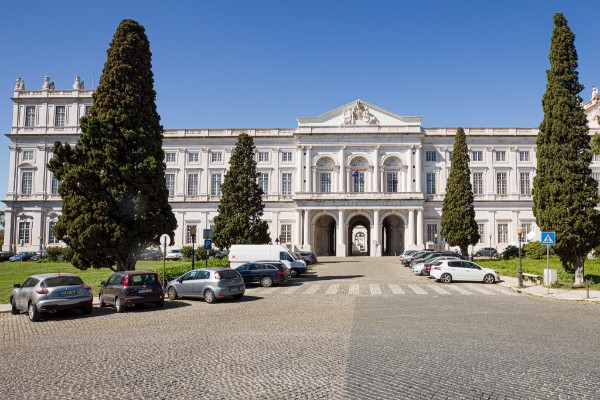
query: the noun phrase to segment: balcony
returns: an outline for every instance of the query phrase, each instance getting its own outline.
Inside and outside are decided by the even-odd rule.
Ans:
[[[299,192],[292,196],[294,201],[339,201],[348,200],[352,201],[357,200],[424,200],[424,196],[422,192],[408,192],[398,193],[376,192],[345,193],[337,192],[322,193],[310,192]]]

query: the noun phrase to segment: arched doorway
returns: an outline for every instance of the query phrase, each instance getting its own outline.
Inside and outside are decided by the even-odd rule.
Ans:
[[[382,224],[381,240],[382,244],[382,255],[391,256],[400,255],[404,250],[404,221],[398,216],[393,214],[384,218]]]
[[[368,218],[362,215],[357,215],[351,219],[348,225],[348,234],[349,242],[347,247],[349,256],[368,256],[370,253],[370,245],[371,241],[370,236],[370,222]]]
[[[320,216],[316,221],[314,225],[315,226],[315,230],[313,246],[314,252],[317,256],[331,256],[336,254],[336,221],[332,216],[324,214]]]

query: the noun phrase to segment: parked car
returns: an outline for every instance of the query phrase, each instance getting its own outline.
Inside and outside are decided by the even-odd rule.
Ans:
[[[67,273],[49,273],[30,276],[22,285],[16,283],[10,297],[11,310],[12,314],[18,314],[22,311],[28,311],[30,321],[39,321],[44,313],[51,313],[68,309],[79,309],[85,314],[91,313],[93,309],[93,299],[92,288],[84,284],[80,277],[76,275]]]
[[[14,256],[14,253],[10,252],[0,252],[0,262],[7,261],[11,258],[10,257]]]
[[[247,263],[261,261],[271,261],[283,263],[290,271],[293,277],[306,271],[306,262],[301,259],[296,259],[286,247],[282,245],[270,245],[266,244],[260,245],[239,245],[235,244],[231,246],[229,256],[229,268],[236,268]]]
[[[181,249],[175,248],[168,250],[165,259],[168,260],[178,260],[182,258],[182,256]]]
[[[438,265],[432,267],[430,272],[432,277],[444,283],[449,283],[453,281],[480,281],[489,284],[495,283],[501,279],[498,272],[488,268],[484,268],[472,262],[463,260],[444,260]]]
[[[498,253],[496,249],[492,247],[486,247],[475,251],[474,256],[477,257],[495,257]]]
[[[32,261],[36,261],[44,258],[48,256],[48,252],[46,250],[42,250],[42,251],[35,252],[34,255],[29,259]]]
[[[411,256],[418,252],[418,250],[405,250],[399,257],[400,262],[404,262],[402,261],[409,256]]]
[[[153,271],[120,271],[113,274],[106,282],[102,282],[99,295],[100,307],[104,307],[108,305],[113,305],[117,312],[123,312],[125,308],[144,303],[154,303],[158,309],[164,305],[164,294],[158,274]]]
[[[214,303],[216,300],[231,297],[235,299],[241,299],[245,292],[245,286],[243,278],[236,270],[232,270],[228,268],[208,268],[204,269],[197,269],[190,271],[178,278],[171,280],[167,286],[167,295],[172,300],[182,297],[202,298],[208,303]]]
[[[411,268],[415,263],[419,263],[427,261],[437,257],[444,256],[456,257],[460,259],[462,259],[463,258],[461,254],[451,251],[441,251],[439,252],[432,252],[425,254],[425,255],[418,258],[413,258],[410,263]]]
[[[422,261],[416,262],[411,266],[411,268],[415,274],[420,275],[429,275],[429,270],[427,270],[427,266],[432,264],[432,262],[452,259],[456,259],[460,260],[461,258],[457,256],[449,255],[444,256],[442,255],[427,259]]]
[[[412,254],[404,256],[401,262],[405,265],[403,266],[409,267],[410,266],[410,262],[414,259],[423,257],[432,251],[428,250],[421,250]]]
[[[307,265],[309,265],[316,264],[318,261],[317,256],[312,252],[304,251],[300,251],[295,253],[299,258],[305,261]]]
[[[26,261],[31,259],[35,254],[35,252],[20,252],[15,255],[10,257],[9,260],[10,262],[21,261]]]
[[[155,249],[149,248],[151,249],[146,249],[142,252],[138,258],[138,260],[160,260],[163,254],[159,249]]]
[[[290,279],[291,273],[282,262],[268,261],[266,262],[256,262],[244,264],[236,268],[236,271],[240,273],[245,283],[257,283],[265,287],[269,287],[275,284],[279,284],[284,283]]]

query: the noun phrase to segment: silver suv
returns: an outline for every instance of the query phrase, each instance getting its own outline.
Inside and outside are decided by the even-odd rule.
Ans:
[[[208,303],[214,303],[217,299],[221,299],[229,297],[236,299],[241,299],[245,292],[245,285],[241,275],[237,271],[226,268],[207,268],[203,269],[195,269],[169,282],[167,286],[167,292],[168,296],[172,301],[180,297],[189,297],[202,298]]]
[[[80,277],[76,275],[67,273],[49,273],[45,274],[34,275],[26,279],[23,285],[15,284],[10,299],[12,314],[18,314],[22,311],[28,311],[29,317],[31,321],[39,321],[43,313],[50,313],[67,309],[79,309],[85,314],[91,313],[93,309],[93,297],[91,287],[84,284]]]

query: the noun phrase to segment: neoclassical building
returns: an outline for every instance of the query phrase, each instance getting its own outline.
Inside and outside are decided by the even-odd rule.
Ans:
[[[359,99],[318,116],[297,118],[297,128],[249,129],[199,129],[165,130],[163,146],[165,152],[166,182],[171,204],[178,221],[175,237],[176,247],[192,243],[187,230],[192,226],[203,229],[212,227],[221,193],[221,187],[237,135],[244,132],[252,136],[255,143],[259,182],[264,192],[265,214],[273,240],[295,249],[309,249],[320,255],[396,255],[406,249],[445,245],[439,236],[441,211],[448,176],[456,128],[429,128],[421,126],[422,116],[401,116]],[[59,183],[47,168],[53,142],[58,141],[75,144],[80,133],[79,120],[92,104],[92,90],[86,90],[77,76],[70,90],[57,90],[47,76],[39,90],[27,90],[22,79],[18,78],[13,95],[12,127],[6,136],[10,139],[9,182],[5,198],[6,220],[4,251],[33,251],[62,244],[50,232],[61,213],[61,200],[57,192]],[[522,226],[531,237],[539,232],[532,211],[532,184],[536,168],[536,128],[465,128],[469,147],[476,214],[482,241],[474,248],[493,246],[501,249],[517,241],[516,226]],[[592,134],[599,132],[600,98],[595,87],[591,99],[585,105]],[[593,175],[600,180],[600,158],[592,163]]]

